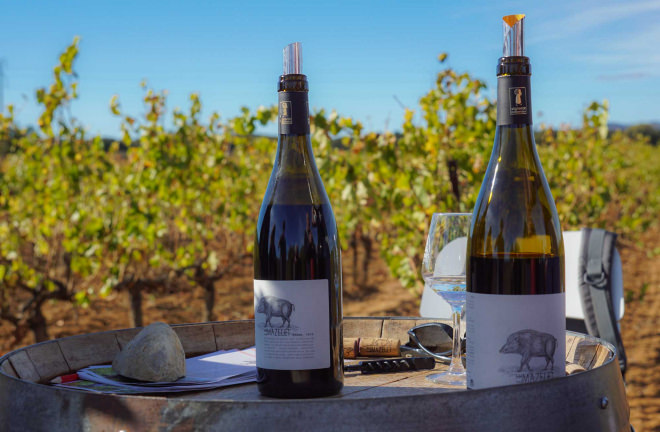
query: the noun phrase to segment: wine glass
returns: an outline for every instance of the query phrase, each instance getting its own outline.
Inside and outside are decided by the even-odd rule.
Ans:
[[[452,309],[453,327],[453,343],[452,358],[448,371],[430,375],[426,378],[435,383],[456,386],[464,386],[466,382],[466,375],[461,358],[461,315],[466,299],[466,277],[467,239],[472,215],[468,213],[433,213],[431,221],[422,266],[422,275],[426,284],[436,293],[449,303]]]

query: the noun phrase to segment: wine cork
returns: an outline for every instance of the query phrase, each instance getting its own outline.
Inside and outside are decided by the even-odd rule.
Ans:
[[[359,338],[343,338],[343,346],[344,358],[352,359],[357,357],[359,352]]]
[[[400,355],[400,340],[395,339],[375,338],[359,338],[359,356],[376,357],[395,357]]]

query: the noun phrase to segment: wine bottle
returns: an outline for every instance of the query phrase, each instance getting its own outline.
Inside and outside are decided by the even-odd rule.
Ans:
[[[254,252],[254,281],[255,337],[257,357],[257,382],[260,393],[270,397],[292,398],[320,397],[336,394],[343,388],[342,306],[342,276],[340,246],[334,214],[314,160],[310,136],[307,77],[302,74],[302,53],[300,43],[293,43],[284,48],[284,74],[280,76],[278,88],[279,104],[279,139],[274,165],[260,211],[256,232]]]
[[[497,97],[497,127],[490,161],[475,205],[468,242],[466,318],[467,322],[467,387],[473,389],[540,381],[565,375],[565,323],[564,256],[562,234],[555,205],[537,153],[532,126],[530,83],[531,71],[529,58],[523,55],[523,31],[524,15],[504,16],[504,54],[497,67],[498,84]]]

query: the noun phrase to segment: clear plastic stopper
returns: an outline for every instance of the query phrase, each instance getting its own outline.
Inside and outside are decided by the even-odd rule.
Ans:
[[[516,14],[514,15],[508,15],[503,17],[503,34],[504,38],[503,57],[520,56],[524,56],[524,47],[523,43],[524,39],[523,31],[525,14]]]
[[[283,75],[294,74],[302,74],[302,46],[300,42],[296,42],[286,46],[283,51]]]

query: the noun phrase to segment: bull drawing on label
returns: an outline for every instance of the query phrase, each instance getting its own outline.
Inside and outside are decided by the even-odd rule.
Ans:
[[[291,323],[290,318],[295,308],[294,304],[287,300],[272,296],[262,296],[258,298],[257,304],[256,313],[260,313],[265,315],[266,319],[264,326],[273,328],[271,321],[271,317],[279,317],[283,320],[280,328],[284,327],[285,323],[287,324],[287,328],[290,328]]]
[[[506,342],[501,348],[499,352],[505,354],[517,354],[521,355],[521,360],[519,372],[526,366],[529,371],[532,370],[529,364],[530,360],[534,357],[541,357],[546,359],[546,364],[543,370],[554,368],[554,355],[557,344],[557,339],[550,334],[528,329],[515,332],[509,335]]]

